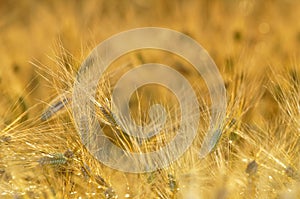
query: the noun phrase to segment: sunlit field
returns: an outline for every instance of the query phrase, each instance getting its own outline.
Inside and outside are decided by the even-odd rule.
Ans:
[[[160,0],[86,1],[82,0],[50,1],[8,1],[0,0],[0,198],[103,198],[107,199],[124,198],[166,198],[181,199],[212,198],[216,199],[247,198],[261,198],[296,199],[300,197],[300,2],[291,0],[198,0]],[[73,97],[72,92],[77,73],[82,63],[93,49],[104,40],[120,32],[140,27],[158,27],[172,29],[187,35],[195,40],[205,48],[217,66],[223,79],[226,90],[227,104],[226,116],[217,130],[223,133],[212,150],[206,157],[199,157],[199,150],[208,129],[211,112],[210,94],[203,79],[187,61],[171,53],[150,49],[132,52],[117,59],[104,73],[98,84],[95,99],[95,117],[107,137],[116,145],[126,151],[141,153],[152,152],[167,144],[175,136],[180,124],[180,105],[174,94],[162,86],[156,85],[148,85],[137,89],[130,99],[131,116],[138,125],[148,124],[152,119],[159,121],[162,116],[160,112],[149,113],[151,105],[160,103],[167,111],[165,128],[161,130],[160,134],[148,140],[141,141],[126,134],[115,119],[111,104],[113,88],[122,75],[144,63],[162,63],[176,70],[190,82],[197,95],[200,113],[199,127],[193,143],[181,157],[164,168],[144,173],[129,173],[113,169],[100,162],[87,150],[78,132],[79,128],[74,118],[72,107]],[[129,130],[134,128],[125,122]]]

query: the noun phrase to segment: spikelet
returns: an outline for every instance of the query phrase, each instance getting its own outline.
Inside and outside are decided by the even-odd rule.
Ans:
[[[61,153],[50,154],[46,156],[41,158],[38,160],[39,164],[43,166],[44,165],[63,165],[67,164],[69,159],[71,159],[74,154],[72,154],[74,153],[70,150],[65,151],[67,152]]]
[[[68,94],[62,94],[57,97],[49,103],[51,105],[42,113],[41,118],[42,121],[45,121],[49,119],[58,112],[62,110],[70,103],[71,99],[71,97],[69,96],[64,96]]]

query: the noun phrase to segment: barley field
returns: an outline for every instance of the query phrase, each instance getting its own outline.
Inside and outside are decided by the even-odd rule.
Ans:
[[[126,0],[120,1],[90,0],[40,1],[36,0],[10,1],[0,0],[0,198],[82,198],[102,198],[106,199],[125,198],[165,198],[182,199],[211,198],[215,199],[256,198],[296,199],[300,197],[300,62],[300,2],[291,0],[173,0]],[[115,60],[97,83],[97,92],[94,98],[95,116],[86,119],[88,124],[97,121],[107,138],[118,147],[129,152],[144,153],[157,150],[173,139],[180,126],[180,104],[172,92],[160,85],[151,85],[138,88],[130,98],[131,115],[136,124],[142,125],[165,119],[165,128],[153,138],[141,141],[127,134],[115,119],[111,104],[113,88],[122,75],[142,64],[155,62],[165,64],[176,70],[190,82],[199,102],[200,118],[196,136],[190,147],[178,159],[167,166],[150,172],[136,173],[125,172],[111,168],[95,158],[83,143],[83,136],[78,133],[78,129],[82,128],[89,133],[90,126],[78,126],[73,111],[74,94],[72,95],[76,76],[83,62],[94,48],[104,40],[120,32],[140,27],[158,27],[171,29],[186,34],[202,45],[214,61],[223,79],[226,90],[226,112],[217,129],[222,135],[215,140],[216,144],[207,156],[199,158],[199,150],[209,127],[209,119],[212,112],[210,94],[202,77],[196,73],[190,63],[171,53],[148,49],[129,53]],[[150,105],[160,103],[168,112],[164,118],[159,111],[151,112]],[[126,129],[135,129],[123,119]],[[191,114],[186,124],[195,119]],[[167,77],[155,73],[161,79]],[[184,99],[191,97],[183,93]],[[155,122],[149,127],[157,127]],[[190,105],[189,110],[196,108]]]

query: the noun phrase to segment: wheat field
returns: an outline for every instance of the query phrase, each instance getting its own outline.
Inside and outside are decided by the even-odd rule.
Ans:
[[[185,0],[156,0],[152,1],[140,0],[107,1],[103,0],[30,1],[2,0],[0,4],[0,158],[0,198],[165,198],[191,199],[202,198],[227,199],[236,198],[276,198],[281,199],[300,198],[300,68],[298,58],[300,54],[300,2],[291,0]],[[96,117],[108,138],[122,149],[134,152],[145,152],[154,151],[171,140],[179,127],[179,105],[174,95],[166,89],[155,85],[139,88],[129,100],[132,116],[138,124],[147,124],[151,119],[147,113],[151,105],[157,103],[163,104],[167,111],[166,127],[161,134],[150,140],[140,142],[124,133],[114,119],[111,107],[111,92],[118,79],[126,72],[144,63],[159,62],[170,66],[178,71],[191,82],[197,94],[201,116],[198,132],[190,148],[177,160],[166,167],[150,172],[134,174],[115,170],[99,162],[86,148],[81,141],[72,110],[72,90],[79,68],[94,47],[104,40],[117,33],[138,27],[159,27],[171,29],[181,32],[193,38],[205,48],[215,62],[224,81],[227,98],[226,116],[219,130],[222,134],[213,150],[205,158],[200,158],[198,152],[209,124],[210,106],[209,93],[201,76],[195,75],[195,70],[185,61],[169,53],[150,50],[130,53],[120,58],[113,63],[98,82],[95,100],[97,100]],[[161,116],[158,111],[151,116],[159,120]]]

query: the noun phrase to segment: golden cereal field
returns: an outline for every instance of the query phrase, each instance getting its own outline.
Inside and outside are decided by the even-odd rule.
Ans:
[[[123,198],[172,198],[185,199],[208,198],[216,199],[247,198],[262,198],[295,199],[300,198],[300,29],[300,0],[162,0],[89,0],[51,0],[0,0],[0,198],[26,199],[30,198],[104,198],[108,199]],[[120,32],[141,27],[156,27],[172,29],[188,35],[204,47],[216,64],[224,82],[227,100],[221,101],[227,105],[224,119],[218,121],[220,125],[213,127],[215,131],[222,133],[221,137],[215,137],[211,152],[206,157],[199,157],[199,150],[209,127],[209,120],[212,113],[210,94],[203,79],[187,61],[169,52],[147,49],[131,52],[116,59],[97,82],[96,95],[89,98],[95,108],[94,116],[85,118],[88,125],[82,127],[76,123],[78,117],[73,112],[74,97],[73,93],[79,68],[94,47],[106,39]],[[186,132],[195,131],[197,135],[185,153],[167,166],[150,172],[129,173],[114,169],[99,161],[88,151],[88,146],[97,147],[90,143],[103,142],[92,134],[94,120],[98,123],[105,135],[114,145],[123,150],[140,154],[159,150],[174,138],[181,125],[181,114],[180,103],[171,91],[156,83],[138,88],[130,97],[131,118],[139,125],[152,124],[151,128],[157,128],[156,122],[165,119],[165,127],[150,139],[141,140],[126,133],[124,129],[136,129],[121,116],[124,128],[114,118],[115,113],[111,105],[113,89],[120,77],[144,63],[164,63],[177,71],[190,82],[200,106],[188,105],[189,110],[200,110],[199,126],[196,130],[190,126],[195,119],[194,114],[185,119]],[[168,113],[164,118],[160,111],[151,112],[151,105],[160,103]],[[87,132],[90,146],[85,145],[77,129]],[[157,78],[168,79],[168,75],[152,72]],[[109,149],[103,149],[109,151],[107,159],[117,159]],[[182,91],[183,99],[188,101],[191,96]],[[170,158],[174,151],[170,151],[166,153]],[[83,91],[78,98],[86,97]],[[127,161],[125,167],[133,162]],[[85,107],[83,102],[79,108]]]

